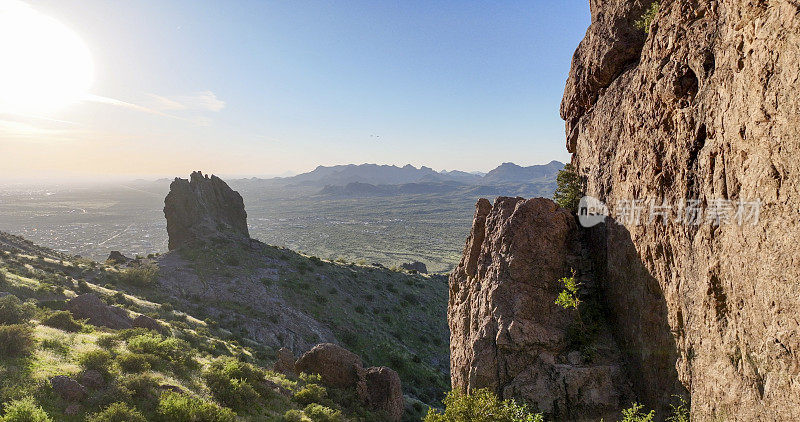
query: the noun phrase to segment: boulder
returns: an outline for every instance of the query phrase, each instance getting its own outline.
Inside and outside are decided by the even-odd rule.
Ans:
[[[125,264],[132,261],[132,259],[125,256],[119,251],[111,251],[106,261],[111,264]]]
[[[71,402],[75,402],[83,400],[87,395],[87,389],[77,381],[67,376],[62,375],[53,377],[49,380],[51,385],[56,394],[66,401]]]
[[[189,180],[177,178],[170,184],[170,191],[165,199],[164,213],[167,221],[168,243],[169,251],[196,241],[220,237],[234,240],[248,240],[249,236],[243,200],[239,193],[233,190],[221,179],[213,175],[207,176],[197,171],[192,173]]]
[[[425,264],[421,262],[417,261],[413,261],[415,262],[401,264],[401,268],[408,271],[415,271],[419,273],[426,274],[428,273],[427,268]]]
[[[393,370],[387,367],[370,367],[365,371],[366,393],[366,399],[368,406],[372,409],[385,413],[389,421],[396,422],[400,422],[404,409],[404,401],[401,383],[399,375]]]
[[[359,387],[359,383],[363,383],[364,371],[361,359],[353,353],[337,345],[330,343],[323,343],[315,346],[310,350],[302,355],[295,363],[295,372],[300,373],[319,374],[324,384],[332,387],[345,389]]]
[[[96,389],[101,388],[105,386],[105,380],[102,374],[96,370],[88,370],[81,373],[79,379],[81,384],[89,388]]]
[[[292,376],[296,375],[295,368],[295,359],[293,353],[287,347],[283,347],[277,351],[277,359],[273,367],[274,371],[281,373]]]
[[[154,319],[145,315],[138,315],[132,322],[132,326],[135,328],[143,328],[162,333],[165,331],[165,327],[161,323]]]
[[[94,293],[86,293],[69,300],[67,305],[68,309],[76,319],[88,319],[88,323],[97,326],[102,326],[114,329],[124,329],[132,327],[132,322],[126,310],[116,307],[108,305],[99,298]]]

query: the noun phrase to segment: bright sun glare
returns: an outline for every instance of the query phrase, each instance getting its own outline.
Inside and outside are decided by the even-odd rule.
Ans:
[[[45,113],[57,110],[84,98],[92,82],[93,76],[93,63],[89,50],[83,41],[70,29],[53,19],[40,13],[23,3],[13,0],[0,0],[0,84],[0,111],[20,113]]]

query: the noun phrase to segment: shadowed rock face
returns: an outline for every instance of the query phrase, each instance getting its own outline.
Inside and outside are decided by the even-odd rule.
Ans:
[[[246,220],[247,216],[245,211],[242,197],[222,180],[215,176],[204,176],[200,171],[191,173],[190,180],[177,178],[170,184],[170,191],[165,200],[164,212],[167,222],[167,229],[169,237],[168,249],[172,250],[194,241],[219,236],[227,238],[238,238],[249,239],[249,233]]]
[[[483,198],[477,204],[473,227],[461,262],[451,274],[448,319],[451,331],[451,379],[453,387],[465,391],[481,388],[490,388],[503,398],[515,398],[530,403],[557,420],[614,418],[632,396],[621,365],[620,354],[608,330],[603,327],[592,346],[598,353],[589,361],[584,361],[579,350],[567,338],[568,330],[580,322],[575,310],[565,310],[554,303],[562,286],[559,280],[573,270],[587,289],[596,289],[590,262],[582,257],[578,230],[573,215],[546,198],[530,199],[501,197],[492,205]]]
[[[800,3],[794,0],[661,1],[661,9],[638,49],[618,36],[642,13],[640,1],[592,1],[592,23],[574,58],[561,109],[567,124],[568,147],[574,166],[586,181],[586,192],[613,206],[621,200],[653,198],[677,203],[694,198],[707,205],[716,199],[762,201],[758,224],[688,225],[671,220],[663,224],[610,223],[607,228],[607,266],[605,288],[608,304],[617,321],[617,337],[628,354],[638,397],[651,407],[663,406],[676,387],[665,373],[675,371],[682,387],[691,392],[692,420],[800,420],[800,296],[796,292],[800,274],[800,219],[800,116]]]

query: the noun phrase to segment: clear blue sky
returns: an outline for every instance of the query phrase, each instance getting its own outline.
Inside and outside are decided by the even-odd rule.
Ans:
[[[54,165],[55,157],[43,157],[37,174],[183,175],[195,168],[226,175],[261,175],[307,171],[318,165],[367,162],[424,165],[437,169],[488,170],[505,161],[532,164],[568,159],[559,107],[572,55],[589,23],[588,0],[470,1],[179,1],[37,0],[27,2],[32,8],[68,26],[86,43],[95,66],[90,94],[107,100],[84,101],[45,117],[70,123],[26,120],[27,125],[49,129],[58,134],[52,154],[81,151],[72,164]],[[21,159],[29,160],[36,154],[25,149],[23,135],[14,143]]]

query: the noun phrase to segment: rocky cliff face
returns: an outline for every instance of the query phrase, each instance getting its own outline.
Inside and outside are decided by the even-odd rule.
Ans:
[[[549,200],[499,197],[493,205],[483,198],[478,202],[472,230],[461,262],[451,275],[448,316],[451,332],[451,375],[453,387],[463,390],[490,388],[503,398],[516,398],[535,405],[538,409],[559,420],[614,418],[632,397],[627,379],[621,364],[620,353],[605,324],[595,318],[584,322],[574,310],[565,310],[554,303],[562,286],[559,280],[574,270],[583,287],[590,291],[596,288],[591,261],[584,251],[574,216]],[[590,324],[597,324],[591,339],[578,343],[570,334]]]
[[[192,173],[189,180],[177,178],[170,184],[170,191],[165,200],[164,212],[167,222],[167,229],[169,237],[168,248],[172,250],[199,239],[206,239],[216,236],[230,237],[249,239],[249,234],[246,220],[247,216],[245,211],[242,197],[222,180],[215,176],[204,176],[200,171]]]
[[[650,406],[659,408],[677,391],[690,393],[693,420],[800,420],[800,296],[796,293],[800,259],[798,210],[800,203],[800,2],[793,0],[663,0],[647,35],[632,27],[650,2],[619,0],[591,0],[592,23],[575,54],[561,109],[573,163],[585,180],[586,193],[607,202],[612,216],[607,226],[607,266],[604,279],[604,295],[615,319],[617,336],[628,360],[637,395]],[[669,218],[649,223],[623,218],[625,202],[633,198],[671,204]],[[760,218],[738,224],[735,211],[742,208],[723,201],[760,201]],[[697,224],[688,224],[677,207],[693,199],[705,213]],[[718,204],[724,205],[728,222],[718,220]]]

